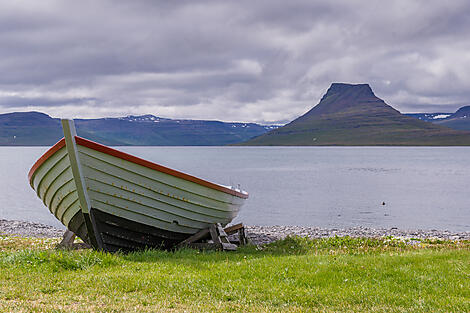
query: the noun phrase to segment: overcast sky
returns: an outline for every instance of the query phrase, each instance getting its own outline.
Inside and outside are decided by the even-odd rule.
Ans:
[[[268,123],[286,122],[304,113],[316,104],[332,82],[369,83],[377,96],[402,112],[451,112],[464,105],[470,105],[470,1],[415,1],[411,0],[397,1],[243,1],[53,1],[43,0],[18,1],[1,1],[0,9],[0,113],[33,110],[45,112],[55,117],[104,117],[145,114],[174,118],[189,118]]]

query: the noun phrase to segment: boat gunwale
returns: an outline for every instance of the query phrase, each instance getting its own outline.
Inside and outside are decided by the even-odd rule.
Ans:
[[[147,168],[161,172],[184,180],[189,181],[208,188],[226,193],[240,198],[247,199],[248,195],[247,193],[239,192],[217,184],[196,177],[146,160],[117,150],[84,138],[77,136],[75,138],[77,144],[118,158],[136,164],[143,166]],[[46,160],[58,151],[65,146],[65,138],[64,137],[48,150],[37,160],[28,173],[28,178],[31,184],[35,172]]]

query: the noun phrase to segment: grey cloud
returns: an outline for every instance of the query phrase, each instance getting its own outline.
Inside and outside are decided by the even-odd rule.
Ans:
[[[50,114],[83,117],[113,116],[148,113],[175,118],[196,118],[264,122],[285,122],[303,113],[317,103],[332,81],[370,83],[377,95],[403,112],[446,111],[469,103],[470,93],[470,5],[467,1],[351,1],[239,1],[233,2],[207,1],[90,1],[68,2],[46,1],[6,2],[0,5],[0,112],[25,109],[40,110]]]
[[[13,108],[17,109],[23,107],[33,107],[37,106],[46,108],[51,107],[55,107],[65,105],[88,104],[95,104],[97,99],[91,98],[66,98],[58,100],[58,99],[43,98],[39,97],[32,98],[18,97],[11,96],[9,97],[0,97],[0,106],[6,108]]]

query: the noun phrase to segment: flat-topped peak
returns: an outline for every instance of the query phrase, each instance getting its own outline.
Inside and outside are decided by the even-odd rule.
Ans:
[[[365,83],[357,84],[345,83],[341,83],[335,82],[330,85],[330,88],[367,88],[371,89],[370,88],[369,84]]]
[[[356,108],[369,109],[373,107],[377,108],[379,107],[388,111],[392,109],[384,103],[381,99],[377,98],[368,84],[332,83],[328,90],[323,96],[319,104],[310,111],[306,113],[307,117],[313,115],[318,116],[326,114],[335,113]]]
[[[375,96],[369,84],[360,84],[338,83],[332,83],[324,97],[327,97],[331,95],[338,94],[345,94],[345,93],[364,96]]]
[[[330,87],[319,103],[308,112],[284,126],[252,139],[245,144],[248,145],[365,145],[470,145],[470,132],[461,132],[426,122],[403,115],[374,94],[370,86],[365,84],[332,83]],[[469,108],[462,108],[459,112],[464,112]]]

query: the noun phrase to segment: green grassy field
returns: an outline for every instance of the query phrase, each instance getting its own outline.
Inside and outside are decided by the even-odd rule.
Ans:
[[[124,255],[103,253],[89,250],[73,251],[53,250],[56,240],[10,237],[0,236],[0,311],[27,312],[66,312],[153,312],[157,311],[182,312],[334,312],[338,311],[385,312],[470,312],[470,242],[400,240],[391,238],[377,239],[355,239],[347,237],[316,240],[291,238],[260,248],[252,246],[245,247],[236,252],[200,252],[192,250],[181,250],[176,252],[148,251]]]

